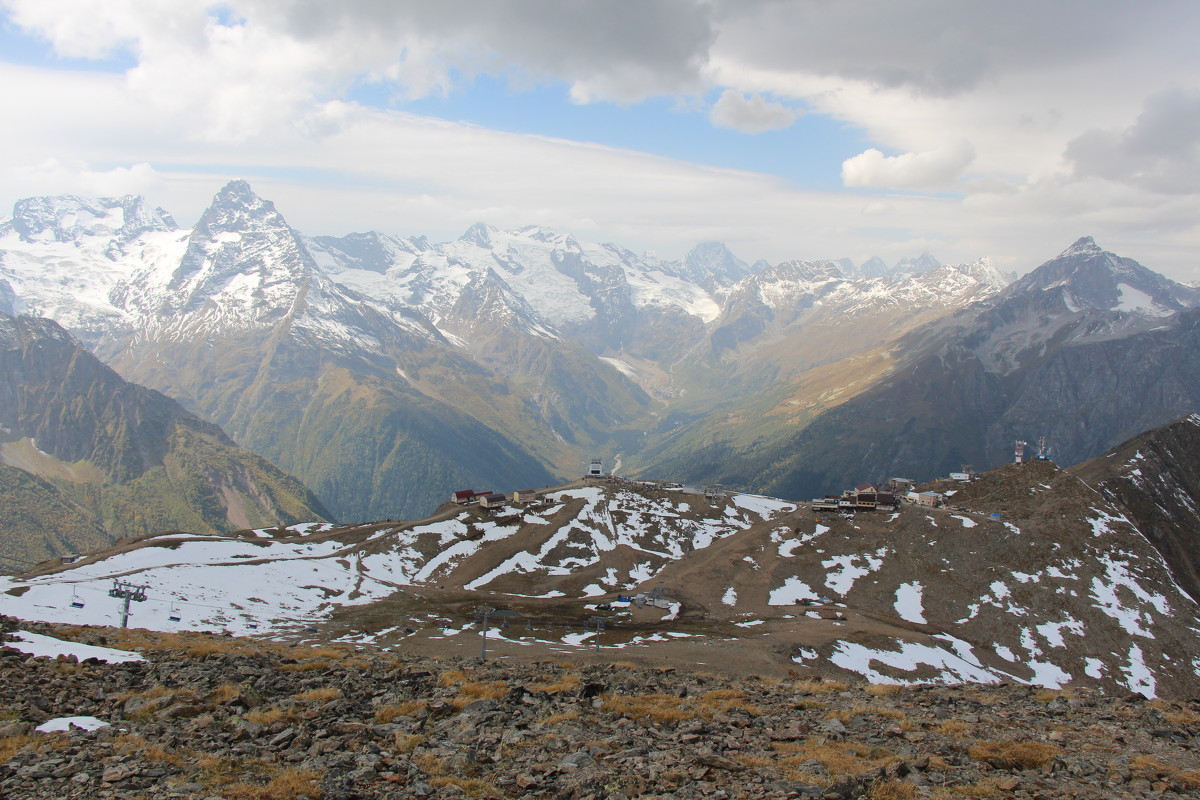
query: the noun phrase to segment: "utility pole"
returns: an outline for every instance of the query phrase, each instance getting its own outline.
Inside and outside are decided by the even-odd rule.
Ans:
[[[594,626],[596,630],[595,651],[599,653],[601,642],[601,636],[605,626],[606,618],[599,616],[592,616],[588,619],[592,626]]]
[[[483,606],[476,609],[477,619],[477,623],[482,625],[481,660],[486,660],[487,656],[487,636],[489,624],[489,616],[497,610],[489,606]]]
[[[114,584],[109,592],[109,596],[115,598],[123,600],[122,612],[122,621],[121,628],[128,628],[128,619],[130,615],[130,601],[142,602],[146,600],[147,585],[136,585],[129,583],[124,583],[114,578]]]

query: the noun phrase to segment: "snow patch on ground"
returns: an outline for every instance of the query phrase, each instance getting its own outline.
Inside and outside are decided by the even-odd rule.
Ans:
[[[120,663],[144,661],[144,657],[138,653],[68,641],[26,631],[19,631],[14,634],[14,640],[0,643],[0,646],[8,647],[33,656],[54,658],[60,655],[73,655],[80,661],[90,658],[95,658],[108,663]]]
[[[1156,681],[1152,672],[1146,665],[1142,651],[1136,644],[1131,644],[1128,656],[1128,664],[1122,669],[1127,678],[1126,684],[1131,691],[1140,692],[1147,697],[1152,698],[1156,697]]]
[[[902,584],[897,588],[894,607],[898,616],[907,621],[920,624],[926,624],[926,620],[923,614],[922,598],[923,588],[920,583],[916,581]]]
[[[722,598],[722,602],[726,605],[731,606],[736,606],[737,600],[737,593],[733,587],[729,587],[725,592]]]
[[[90,732],[110,725],[111,724],[91,716],[76,716],[72,717],[62,717],[49,720],[38,726],[35,730],[39,732],[50,732],[69,731],[73,729],[80,729]]]
[[[965,659],[959,653],[937,646],[914,642],[897,642],[898,650],[873,649],[857,643],[840,641],[835,646],[829,660],[838,666],[861,675],[873,683],[904,685],[928,683],[959,683],[963,682],[996,683],[1009,677],[988,669],[973,658]],[[939,673],[936,679],[896,677],[879,671],[884,666],[896,671],[909,673],[932,668]],[[953,648],[956,640],[947,636],[948,643]],[[969,651],[969,645],[963,642],[964,647]]]
[[[883,559],[887,554],[887,548],[880,548],[874,555],[866,554],[854,554],[838,556],[822,561],[822,565],[827,570],[831,570],[827,574],[825,583],[831,590],[844,597],[852,588],[857,579],[869,574],[879,569],[883,563]]]
[[[767,604],[773,606],[792,605],[804,599],[818,599],[819,597],[808,584],[796,577],[789,577],[782,586],[771,591]]]

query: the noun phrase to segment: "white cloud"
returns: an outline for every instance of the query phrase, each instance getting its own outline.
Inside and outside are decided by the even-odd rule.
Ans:
[[[13,24],[42,35],[67,57],[117,55],[136,66],[122,76],[0,65],[0,183],[7,201],[30,194],[139,184],[186,225],[226,178],[246,176],[305,232],[335,233],[364,228],[436,234],[484,218],[499,225],[536,221],[667,253],[710,238],[725,238],[745,258],[911,255],[909,243],[932,241],[947,262],[991,255],[1006,268],[1026,270],[1086,233],[1157,268],[1191,269],[1200,240],[1193,129],[1200,60],[1193,41],[1200,5],[1190,0],[1133,5],[1115,0],[1015,0],[1003,4],[932,0],[846,0],[839,2],[756,0],[653,0],[619,4],[578,0],[459,0],[454,3],[358,0],[0,0]],[[686,116],[702,121],[699,98],[719,96],[709,119],[745,130],[781,125],[800,107],[826,123],[792,128],[800,148],[809,129],[846,128],[854,143],[811,148],[843,163],[844,183],[860,190],[807,191],[802,184],[579,143],[507,134],[358,107],[349,89],[370,82],[402,99],[449,92],[482,73],[507,78],[513,90],[550,83],[576,102],[635,102],[651,96],[672,95]],[[965,199],[887,192],[951,188]]]
[[[128,195],[154,195],[162,192],[165,187],[164,178],[147,163],[139,163],[126,167],[121,166],[106,170],[93,170],[88,164],[80,162],[64,164],[56,159],[50,158],[34,166],[14,168],[8,178],[23,185],[39,187],[39,194],[74,194],[89,197],[110,197]]]
[[[734,89],[726,89],[710,110],[710,119],[714,125],[734,129],[746,133],[759,133],[786,128],[794,122],[800,112],[777,102],[768,101],[760,95],[746,96]]]
[[[1200,89],[1175,88],[1147,98],[1142,112],[1132,124],[1123,130],[1091,129],[1072,140],[1066,150],[1066,157],[1072,164],[1076,175],[1098,177],[1126,183],[1156,192],[1188,194],[1200,193]]]
[[[897,156],[886,156],[879,150],[872,148],[845,161],[842,170],[843,183],[849,187],[876,187],[898,189],[926,189],[942,187],[952,183],[975,158],[975,150],[969,142],[961,140],[930,151],[918,153],[908,153]]]

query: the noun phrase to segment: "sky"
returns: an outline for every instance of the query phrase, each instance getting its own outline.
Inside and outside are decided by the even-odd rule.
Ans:
[[[536,224],[674,259],[701,241],[722,241],[746,261],[882,256],[888,263],[927,251],[948,264],[988,257],[1000,268],[1023,274],[1083,237],[1179,280],[1200,280],[1200,4],[1192,0],[1005,0],[440,0],[0,0],[0,209],[32,194],[142,195],[191,226],[225,182],[243,177],[303,233],[333,235],[369,230],[450,240],[478,220],[504,229]]]

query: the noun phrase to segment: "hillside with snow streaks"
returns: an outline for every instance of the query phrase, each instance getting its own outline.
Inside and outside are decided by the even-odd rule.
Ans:
[[[889,514],[819,515],[785,501],[737,493],[715,501],[688,490],[626,483],[577,484],[546,491],[537,503],[494,510],[446,505],[427,522],[357,526],[296,526],[223,537],[164,535],[46,575],[0,582],[5,612],[30,619],[113,623],[117,604],[105,595],[113,577],[150,586],[148,602],[135,607],[135,624],[162,629],[181,627],[304,636],[309,629],[347,641],[467,647],[478,632],[468,624],[477,605],[519,609],[527,621],[502,633],[504,642],[561,653],[593,643],[594,636],[570,630],[609,603],[606,646],[641,649],[685,641],[737,649],[819,674],[856,676],[880,683],[1015,682],[1057,688],[1085,685],[1156,695],[1200,691],[1200,654],[1195,603],[1177,587],[1160,556],[1124,515],[1070,474],[1044,461],[994,470],[955,493],[956,510],[905,507]],[[616,598],[657,589],[666,595],[660,606],[628,607]],[[532,620],[559,619],[558,629]],[[1002,521],[989,512],[1004,506]]]

